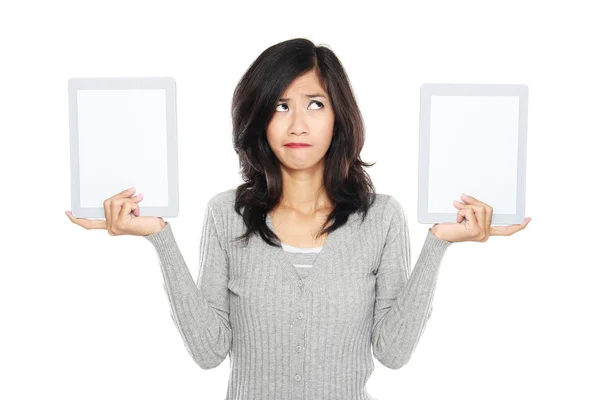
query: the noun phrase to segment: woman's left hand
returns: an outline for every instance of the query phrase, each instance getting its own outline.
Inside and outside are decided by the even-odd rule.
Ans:
[[[438,238],[451,242],[462,242],[467,241],[482,242],[486,242],[490,236],[509,236],[518,231],[523,230],[532,219],[526,217],[523,223],[506,226],[491,226],[493,208],[487,204],[470,196],[462,195],[461,197],[464,203],[454,201],[454,206],[459,209],[457,217],[457,223],[442,223],[434,224],[430,231]],[[461,222],[466,219],[464,224]]]

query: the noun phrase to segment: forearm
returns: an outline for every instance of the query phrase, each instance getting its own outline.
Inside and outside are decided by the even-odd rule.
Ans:
[[[194,281],[169,227],[154,234],[145,236],[155,247],[159,259],[166,292],[170,303],[171,315],[184,341],[185,346],[192,357],[199,366],[204,369],[213,368],[220,364],[229,352],[232,334],[227,318],[228,310],[211,306]]]
[[[383,364],[392,369],[398,369],[408,362],[418,343],[430,316],[432,302],[435,290],[440,264],[446,249],[450,243],[440,239],[428,232],[424,245],[413,270],[403,290],[375,328],[374,352]]]

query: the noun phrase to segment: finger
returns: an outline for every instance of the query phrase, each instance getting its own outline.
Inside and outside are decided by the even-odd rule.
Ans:
[[[481,203],[481,205],[475,206],[476,213],[478,214],[478,220],[480,224],[481,229],[485,236],[485,241],[489,237],[490,213],[488,204]]]
[[[111,217],[108,223],[110,227],[109,232],[111,234],[119,234],[118,230],[119,224],[119,220],[121,211],[123,204],[126,200],[122,198],[115,198],[111,203],[110,207],[111,209]]]
[[[134,194],[136,190],[135,187],[132,187],[132,188],[124,190],[121,192],[109,198],[109,200],[120,198],[125,198],[130,197]]]
[[[131,200],[135,202],[137,205],[137,203],[142,201],[143,199],[143,194],[141,193],[137,195],[132,197]],[[139,206],[132,208],[131,212],[135,215],[133,216],[140,217]]]
[[[492,231],[495,235],[499,235],[506,236],[511,235],[519,231],[524,229],[531,220],[531,218],[526,218],[523,223],[519,224],[515,224],[507,226],[500,226],[492,227]]]
[[[461,200],[467,204],[470,205],[481,205],[488,206],[485,203],[477,199],[472,196],[462,193],[461,196]]]
[[[477,231],[472,232],[478,236],[482,234],[484,235],[484,241],[487,240],[486,227],[485,229],[486,213],[485,207],[479,206],[469,206],[473,213],[476,223]]]
[[[111,205],[111,199],[109,198],[110,199],[106,199],[103,204],[104,206],[104,211],[107,229],[108,231],[110,228],[111,214],[111,208],[110,203]]]
[[[475,227],[479,226],[479,223],[477,219],[477,216],[473,207],[467,207],[463,210],[465,210],[465,216],[468,221]]]
[[[460,210],[465,209],[470,207],[470,206],[462,202],[455,200],[453,203],[455,207],[459,209]],[[461,223],[465,219],[465,215],[466,215],[463,211],[463,213],[458,212],[460,213],[457,213],[457,223]]]
[[[117,228],[119,225],[119,218],[121,210],[126,199],[121,197],[122,198],[116,197],[118,198],[113,199],[110,206],[111,210],[111,215],[110,222],[108,223],[110,227],[110,231],[116,233]]]
[[[119,224],[124,224],[126,223],[132,218],[131,213],[134,210],[139,209],[138,205],[136,201],[131,199],[125,199],[122,204],[120,212],[118,218]]]
[[[493,215],[493,209],[491,206],[487,205],[486,206],[486,220],[485,224],[486,230],[486,237],[490,237],[492,219]]]
[[[467,204],[454,200],[454,206],[460,209],[469,208],[473,208],[476,217],[477,223],[481,230],[485,233],[486,237],[490,237],[492,216],[493,212],[493,208],[485,203],[480,201],[476,199],[469,195],[467,199],[463,197],[465,201],[469,201],[474,204]],[[457,214],[457,222],[460,223],[464,218],[461,214]]]
[[[117,220],[120,225],[124,223],[128,223],[132,218],[132,214],[137,217],[139,216],[139,206],[138,202],[143,201],[143,197],[142,193],[137,195],[130,198],[120,199],[121,207]]]
[[[110,205],[113,200],[126,197],[129,197],[135,193],[135,187],[133,187],[122,191],[112,196],[105,200],[106,204],[105,205],[105,218],[108,222],[107,223],[107,227],[110,228],[112,219],[112,208]]]
[[[467,220],[467,225],[470,225],[472,228],[472,232],[473,236],[471,237],[478,239],[481,234],[485,232],[484,227],[482,227],[482,223],[485,219],[485,215],[482,215],[481,210],[476,207],[469,206],[461,210],[464,214]],[[487,236],[483,237],[487,240]]]
[[[135,217],[139,217],[139,204],[137,204],[143,200],[143,193],[142,195],[141,193],[137,195],[132,197],[131,199],[126,199],[132,202],[130,209],[129,207],[129,212],[133,213]],[[123,209],[122,212],[124,212]]]
[[[509,236],[525,228],[531,220],[531,218],[527,217],[522,224],[515,224],[507,226],[492,226],[490,232],[490,236]]]
[[[477,226],[478,224],[474,211],[472,207],[465,207],[458,212],[461,217],[461,222],[463,220],[462,219],[466,219],[466,225],[471,226]]]
[[[481,231],[485,232],[486,230],[485,224],[487,211],[484,207],[479,206],[475,205],[466,205],[462,208],[463,210],[470,209],[473,211],[474,218],[471,218],[473,225],[478,227]],[[463,221],[462,220],[457,222]]]
[[[71,221],[72,222],[77,225],[81,226],[86,229],[106,229],[106,221],[104,220],[93,220],[82,218],[77,218],[73,216],[71,212],[67,212],[67,215]]]
[[[487,215],[486,217],[487,211],[485,207],[486,206],[481,205],[477,204],[479,205],[473,205],[469,206],[473,209],[476,219],[477,219],[477,225],[482,233],[487,236],[487,230],[486,225]]]
[[[460,210],[467,206],[466,204],[461,202],[457,200],[455,200],[454,199],[453,204],[456,208]],[[456,218],[457,223],[461,223],[464,219],[464,216],[459,213],[458,211],[457,216],[457,220]]]
[[[453,204],[456,208],[461,209],[465,207],[466,205],[466,204],[457,200],[455,200],[454,199]]]
[[[491,231],[490,236],[509,236],[513,234],[522,229],[519,223],[518,225],[502,226],[496,226],[491,228]]]
[[[486,236],[489,236],[491,223],[492,213],[493,210],[491,206],[484,202],[472,196],[462,193],[461,198],[465,203],[469,205],[483,207],[483,209],[475,212],[478,214],[478,219],[481,223],[480,225],[486,234]],[[484,216],[484,218],[480,217]]]

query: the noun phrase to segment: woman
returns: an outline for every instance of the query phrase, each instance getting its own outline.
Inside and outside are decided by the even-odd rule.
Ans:
[[[240,160],[244,182],[239,187],[216,194],[208,202],[201,235],[199,277],[195,283],[173,237],[170,224],[157,217],[139,217],[139,196],[131,197],[134,191],[125,191],[105,200],[106,221],[71,220],[87,228],[104,228],[112,235],[132,234],[146,237],[157,251],[173,317],[190,355],[202,369],[215,368],[230,354],[230,375],[226,399],[372,399],[364,387],[374,368],[372,355],[388,368],[397,369],[408,363],[429,318],[439,267],[446,250],[454,241],[486,241],[490,235],[512,234],[526,226],[491,227],[492,208],[471,196],[454,203],[458,210],[456,224],[436,224],[430,229],[412,274],[408,223],[401,204],[392,196],[375,192],[372,183],[359,156],[364,142],[363,120],[342,64],[331,50],[305,39],[292,39],[269,47],[253,62],[236,87],[232,101],[233,143]]]

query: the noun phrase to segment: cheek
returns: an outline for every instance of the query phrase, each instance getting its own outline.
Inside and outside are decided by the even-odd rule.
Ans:
[[[271,126],[267,129],[266,133],[266,137],[267,141],[272,148],[274,148],[276,144],[277,139],[277,135],[274,133],[276,132],[272,126]]]
[[[282,132],[283,127],[281,123],[275,120],[275,117],[268,125],[266,129],[266,135],[269,142],[276,142],[281,135],[281,130]]]
[[[321,145],[322,146],[326,148],[330,147],[331,142],[333,139],[333,127],[329,128],[320,135],[320,139],[319,141]]]

